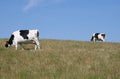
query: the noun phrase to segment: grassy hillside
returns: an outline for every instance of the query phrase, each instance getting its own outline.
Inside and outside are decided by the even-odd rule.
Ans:
[[[99,42],[95,43],[89,42],[73,41],[65,40],[67,41],[61,40],[40,40],[41,45],[42,47],[40,51],[34,51],[33,45],[25,46],[26,50],[20,50],[20,48],[16,51],[14,47],[11,47],[7,49],[4,46],[6,40],[5,39],[1,39],[0,42],[0,79],[120,79],[120,43],[105,43]]]

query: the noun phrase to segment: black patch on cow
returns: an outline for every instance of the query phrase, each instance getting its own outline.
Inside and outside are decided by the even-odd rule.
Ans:
[[[39,31],[37,31],[37,37],[39,37]]]
[[[98,36],[100,33],[95,33],[95,36],[93,36],[97,39],[99,39]]]
[[[8,42],[11,46],[13,44],[14,36],[13,34],[12,34]]]
[[[12,45],[13,44],[14,36],[13,34],[12,34],[9,40],[9,41],[6,42],[5,47],[8,47],[8,45]]]
[[[24,39],[28,39],[28,36],[27,35],[29,34],[29,30],[20,30],[20,34]]]

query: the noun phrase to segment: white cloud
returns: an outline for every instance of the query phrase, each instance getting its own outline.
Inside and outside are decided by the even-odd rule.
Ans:
[[[36,6],[41,5],[46,5],[52,3],[58,3],[64,0],[28,0],[28,3],[24,6],[23,10],[26,11],[27,11]]]
[[[39,1],[42,1],[40,0],[29,0],[27,4],[24,6],[23,10],[26,11],[32,8],[33,7],[37,6]]]

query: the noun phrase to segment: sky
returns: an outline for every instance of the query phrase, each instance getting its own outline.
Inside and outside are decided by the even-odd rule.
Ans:
[[[91,37],[93,33],[105,33],[106,35],[106,42],[120,42],[120,17],[120,0],[0,0],[0,6],[1,4],[0,11],[0,38],[8,38],[11,36],[12,32],[17,31],[15,30],[38,29],[40,32],[40,39],[49,39],[68,40],[73,40],[86,41],[90,41]]]

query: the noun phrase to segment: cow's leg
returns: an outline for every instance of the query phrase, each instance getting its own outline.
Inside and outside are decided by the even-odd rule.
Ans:
[[[94,42],[96,42],[96,38],[94,36],[93,41]]]
[[[93,41],[93,35],[91,39],[90,41]]]
[[[40,44],[37,38],[35,41],[34,39],[35,45],[35,51],[37,48],[40,49]]]
[[[15,47],[17,51],[18,45],[18,44],[19,43],[15,42]]]
[[[22,50],[24,50],[23,43],[19,43],[22,48]]]
[[[103,39],[103,42],[105,42],[105,39]]]
[[[36,41],[36,48],[40,49],[40,45],[39,41]]]
[[[104,42],[105,42],[105,39],[104,38],[100,39]]]
[[[35,43],[35,51],[37,49],[37,45]]]

